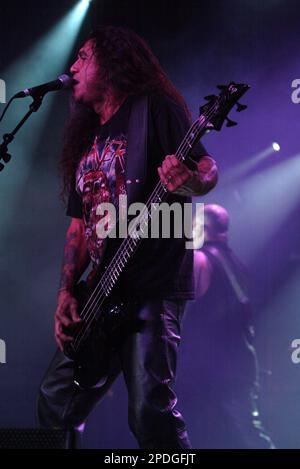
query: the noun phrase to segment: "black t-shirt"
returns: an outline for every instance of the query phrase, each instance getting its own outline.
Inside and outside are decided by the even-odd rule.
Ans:
[[[88,249],[95,269],[100,265],[104,254],[110,246],[109,242],[104,241],[97,236],[96,227],[99,216],[96,212],[99,203],[108,202],[113,203],[118,214],[118,197],[126,192],[125,167],[127,144],[127,131],[133,98],[128,98],[117,112],[109,121],[99,128],[92,147],[88,150],[79,163],[76,175],[76,183],[71,191],[68,204],[67,214],[75,218],[83,218]],[[171,297],[186,299],[193,297],[193,251],[185,249],[185,238],[174,238],[168,239],[145,239],[131,260],[120,282],[122,291],[126,292],[126,296]],[[149,98],[148,124],[147,175],[144,192],[146,199],[140,202],[146,202],[147,198],[159,180],[157,169],[166,155],[175,153],[190,126],[189,120],[182,109],[170,99],[164,96],[152,95]],[[198,159],[207,153],[200,141],[193,150],[193,159]],[[168,203],[179,202],[181,205],[191,200],[187,197],[172,195],[168,195]]]

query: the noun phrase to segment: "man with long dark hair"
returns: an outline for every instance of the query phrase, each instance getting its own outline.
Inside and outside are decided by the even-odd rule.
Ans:
[[[201,195],[213,188],[217,180],[217,170],[213,159],[207,155],[202,145],[198,144],[187,164],[180,162],[174,154],[190,125],[188,111],[183,99],[163,71],[150,49],[140,37],[130,30],[114,27],[103,27],[92,33],[79,52],[77,60],[71,67],[71,72],[76,83],[73,90],[74,107],[66,132],[61,161],[61,168],[64,185],[63,193],[68,196],[67,214],[72,218],[67,234],[55,322],[55,336],[59,348],[42,383],[39,396],[38,412],[41,425],[68,428],[75,428],[82,424],[91,410],[106,392],[120,372],[124,374],[129,400],[129,425],[141,448],[190,448],[183,418],[176,409],[177,398],[171,387],[175,377],[177,349],[180,341],[180,324],[186,300],[192,298],[192,251],[185,251],[185,239],[145,239],[121,279],[118,290],[127,305],[132,305],[132,328],[126,332],[115,349],[105,384],[84,391],[73,383],[73,362],[63,354],[64,344],[72,339],[65,329],[80,322],[74,291],[75,284],[91,262],[92,268],[88,278],[93,278],[100,266],[104,256],[110,248],[105,239],[98,236],[99,204],[108,202],[119,208],[120,197],[132,192],[128,202],[145,202],[160,178],[170,196],[169,203],[176,201],[182,205],[193,195]]]

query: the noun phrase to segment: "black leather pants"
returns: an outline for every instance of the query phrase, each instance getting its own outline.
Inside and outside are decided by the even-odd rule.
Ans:
[[[128,407],[130,428],[137,440],[141,448],[190,448],[184,421],[180,413],[176,410],[177,398],[171,386],[175,378],[177,350],[180,342],[180,323],[184,310],[184,301],[158,300],[150,300],[138,309],[136,313],[136,318],[139,325],[137,331],[129,332],[114,354],[108,378],[104,385],[86,390],[82,390],[73,384],[73,362],[66,358],[59,350],[55,355],[41,385],[38,400],[38,416],[40,425],[44,427],[74,428],[80,426],[94,407],[106,393],[120,372],[123,372],[128,392],[129,403]]]

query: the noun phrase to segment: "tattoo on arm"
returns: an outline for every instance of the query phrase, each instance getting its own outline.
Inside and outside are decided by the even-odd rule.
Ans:
[[[61,274],[60,285],[60,289],[65,289],[72,290],[75,281],[78,273],[79,267],[79,258],[78,237],[78,233],[76,231],[68,233],[66,244],[64,250],[64,255]]]

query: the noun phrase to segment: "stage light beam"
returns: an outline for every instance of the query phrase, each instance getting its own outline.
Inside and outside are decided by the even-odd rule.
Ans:
[[[20,90],[41,84],[52,80],[64,72],[78,34],[87,12],[90,2],[86,0],[80,0],[43,36],[36,41],[34,46],[2,73],[2,77],[5,81],[7,98],[11,96]],[[34,115],[17,136],[10,148],[11,152],[14,157],[11,163],[6,167],[6,177],[1,182],[3,189],[11,203],[0,207],[3,226],[9,226],[10,220],[15,212],[15,208],[21,188],[25,185],[32,163],[32,157],[35,153],[36,147],[48,119],[52,104],[56,93],[51,93],[45,97],[44,102],[37,115]],[[26,99],[15,101],[5,121],[5,130],[12,130],[23,115],[27,112],[30,101]]]
[[[223,184],[230,185],[234,182],[243,178],[257,167],[263,161],[268,157],[274,154],[274,152],[279,152],[281,148],[278,142],[273,142],[270,144],[263,150],[237,165],[231,169],[226,172],[223,176]]]

